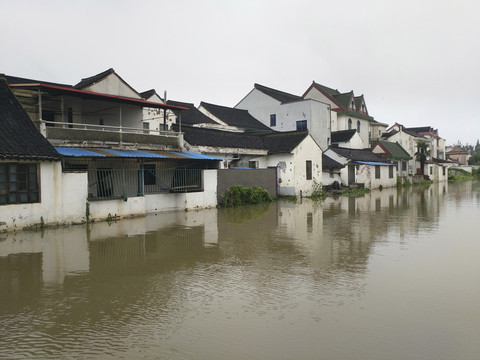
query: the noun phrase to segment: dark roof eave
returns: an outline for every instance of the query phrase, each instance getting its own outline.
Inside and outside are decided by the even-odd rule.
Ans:
[[[100,100],[120,102],[143,107],[158,108],[164,109],[179,110],[188,110],[188,108],[177,106],[146,101],[146,100],[130,98],[121,96],[106,94],[99,93],[83,90],[55,85],[42,83],[25,83],[23,84],[9,84],[10,87],[17,88],[31,88],[46,89],[60,92],[61,93],[76,96],[80,96],[89,97]]]

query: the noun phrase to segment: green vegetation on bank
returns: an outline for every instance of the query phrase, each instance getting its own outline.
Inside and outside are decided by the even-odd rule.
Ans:
[[[475,174],[467,172],[467,171],[457,168],[453,167],[448,169],[448,181],[472,180],[475,178]],[[478,169],[473,169],[475,170],[473,171],[478,173]]]
[[[239,185],[233,185],[228,188],[225,194],[222,195],[224,202],[224,207],[234,207],[246,205],[250,205],[264,203],[272,202],[273,200],[269,194],[268,191],[257,186],[251,187],[246,187]]]
[[[342,191],[342,196],[361,196],[371,192],[371,190],[367,188],[358,188],[354,189],[346,189]]]
[[[322,183],[318,183],[314,178],[314,182],[312,194],[309,196],[307,197],[313,200],[322,200],[326,198],[327,197],[327,193],[325,189],[324,188]]]

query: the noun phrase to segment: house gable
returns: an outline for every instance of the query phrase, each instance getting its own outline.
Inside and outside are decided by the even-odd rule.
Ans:
[[[334,96],[341,94],[338,90],[335,90],[319,84],[314,81],[310,86],[305,92],[302,97],[305,99],[311,99],[315,100],[329,104],[334,111],[339,111],[344,110],[341,104],[337,102]]]
[[[142,99],[142,96],[127,83],[111,68],[111,69],[90,77],[82,79],[79,83],[74,86],[74,88],[103,94],[107,94],[116,96],[120,96],[137,99]]]
[[[0,159],[27,160],[59,160],[59,155],[45,137],[42,136],[12,92],[4,79],[0,76]]]

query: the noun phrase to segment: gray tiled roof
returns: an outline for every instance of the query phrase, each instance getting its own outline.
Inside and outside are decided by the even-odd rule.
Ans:
[[[181,119],[182,125],[208,124],[217,124],[217,122],[207,116],[195,107],[193,103],[189,103],[176,101],[168,100],[166,104],[188,108],[188,110],[181,110]],[[178,117],[180,112],[175,111],[175,112]]]
[[[228,125],[248,130],[263,131],[272,131],[269,127],[265,125],[255,118],[246,110],[239,109],[227,107],[201,102],[200,106],[202,106],[209,112]]]
[[[331,142],[333,143],[337,143],[349,141],[354,135],[356,132],[355,128],[350,130],[343,130],[331,132]]]
[[[256,83],[257,84],[254,84],[255,89],[256,89],[273,98],[281,102],[282,103],[287,103],[292,102],[299,101],[303,100],[303,98],[299,96],[280,91],[275,89],[264,86]]]
[[[308,131],[281,132],[263,133],[265,134],[255,133],[232,132],[188,126],[184,126],[182,130],[186,142],[195,146],[206,146],[232,148],[254,149],[267,150],[269,154],[288,153],[292,152],[308,135]]]
[[[73,86],[78,89],[82,89],[91,85],[99,81],[109,75],[115,72],[114,71],[114,70],[115,69],[111,68],[107,70],[96,75],[90,77],[84,78],[78,83]]]
[[[42,136],[36,127],[13,94],[5,80],[0,77],[0,159],[27,160],[59,160],[60,157],[48,140]]]
[[[329,157],[324,154],[322,154],[322,169],[330,170],[331,169],[340,169],[345,167],[345,166]]]
[[[385,160],[379,156],[375,154],[369,149],[355,149],[335,147],[330,147],[331,150],[344,157],[353,161],[357,161],[380,162],[385,162]]]

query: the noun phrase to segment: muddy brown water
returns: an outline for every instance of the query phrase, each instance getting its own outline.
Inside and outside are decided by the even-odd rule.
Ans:
[[[267,205],[234,209],[214,209],[189,212],[158,213],[142,218],[40,231],[0,234],[0,359],[383,359],[480,359],[480,185],[476,181],[452,184],[436,184],[424,189],[384,189],[359,198],[330,198],[321,203],[305,199],[296,202],[280,201]]]

